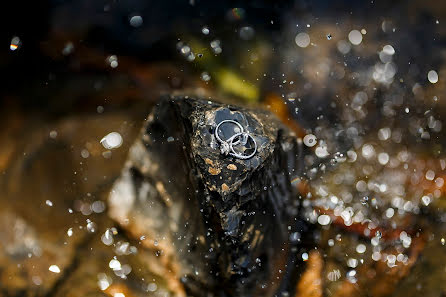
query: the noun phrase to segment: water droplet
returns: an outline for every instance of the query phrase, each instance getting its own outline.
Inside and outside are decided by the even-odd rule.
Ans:
[[[317,139],[315,135],[311,134],[307,134],[303,139],[304,144],[309,147],[313,147],[317,143]]]
[[[117,132],[111,132],[101,139],[100,143],[102,144],[104,148],[109,149],[113,149],[117,148],[121,146],[123,141],[122,136]]]
[[[18,36],[14,36],[11,40],[10,45],[10,50],[13,51],[17,50],[21,44],[21,41],[19,37]]]
[[[361,32],[357,30],[353,30],[349,33],[348,37],[349,41],[354,45],[359,45],[362,41],[363,38]]]
[[[295,42],[298,46],[302,48],[306,48],[310,43],[310,38],[308,34],[303,32],[298,34],[297,35],[295,38]]]
[[[201,75],[201,79],[206,82],[210,81],[211,77],[208,72],[202,72]]]
[[[118,65],[118,59],[116,55],[111,55],[106,58],[106,62],[111,66],[109,67],[116,68]]]
[[[54,273],[59,273],[61,272],[60,268],[56,265],[52,265],[49,267],[49,271],[50,271]]]
[[[428,78],[429,82],[431,82],[433,84],[437,83],[439,78],[438,79],[438,75],[436,71],[434,70],[430,70],[428,73]]]
[[[205,27],[202,28],[202,32],[204,35],[208,35],[210,32],[209,28],[205,26]]]
[[[143,18],[141,16],[137,15],[133,16],[132,16],[129,21],[131,26],[137,28],[135,27],[140,27],[143,23]]]

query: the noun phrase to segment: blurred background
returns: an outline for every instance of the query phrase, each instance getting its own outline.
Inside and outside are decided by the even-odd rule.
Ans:
[[[165,94],[188,94],[243,105],[260,106],[271,110],[289,126],[311,151],[302,160],[309,170],[298,179],[299,189],[308,199],[304,216],[319,229],[315,234],[316,250],[309,252],[308,273],[299,286],[301,296],[446,296],[445,197],[446,139],[443,120],[446,115],[446,2],[433,0],[391,1],[210,1],[189,0],[147,1],[47,0],[30,2],[10,1],[3,6],[0,64],[3,73],[0,96],[0,296],[182,296],[164,263],[159,263],[156,247],[144,244],[145,238],[133,238],[108,215],[107,195],[111,185],[119,174],[128,152],[152,106]],[[103,145],[100,140],[114,132],[112,146]],[[307,141],[317,139],[316,145]]]

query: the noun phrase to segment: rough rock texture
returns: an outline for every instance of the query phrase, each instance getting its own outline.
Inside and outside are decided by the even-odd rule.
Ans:
[[[158,248],[160,256],[170,263],[176,263],[171,270],[183,284],[187,294],[197,296],[280,296],[280,292],[292,293],[299,270],[302,266],[300,240],[308,232],[298,218],[300,200],[291,185],[291,181],[298,173],[298,145],[294,136],[269,112],[219,104],[214,102],[183,97],[169,97],[159,103],[149,117],[141,136],[130,149],[129,158],[121,176],[116,182],[109,197],[110,215],[135,237],[146,236],[145,245]],[[226,119],[238,121],[253,136],[258,146],[257,153],[250,159],[244,160],[222,155],[214,134],[215,125]],[[226,139],[235,133],[229,124],[220,131]]]

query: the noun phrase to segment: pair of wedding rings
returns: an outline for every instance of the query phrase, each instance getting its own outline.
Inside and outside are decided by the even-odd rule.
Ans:
[[[241,124],[236,121],[232,120],[222,120],[216,127],[214,133],[215,137],[220,144],[220,148],[221,154],[226,155],[230,155],[236,158],[245,160],[250,158],[254,156],[257,151],[257,144],[255,140],[252,135],[247,132],[245,132]],[[225,140],[222,139],[219,134],[219,128],[224,124],[230,124],[234,125],[239,129],[234,129],[235,134],[234,134]],[[253,150],[250,154],[245,154],[246,149],[242,152],[239,152],[234,149],[234,146],[241,146],[245,147],[250,141],[251,139],[252,147],[247,150]]]

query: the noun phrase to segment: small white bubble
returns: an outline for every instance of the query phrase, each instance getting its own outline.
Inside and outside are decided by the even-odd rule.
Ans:
[[[426,196],[421,197],[423,198],[421,199],[424,205],[427,206],[430,204],[431,200],[431,199],[430,197],[425,195]]]
[[[104,148],[108,149],[112,149],[119,148],[122,144],[123,140],[121,135],[117,132],[111,132],[101,139],[100,143],[102,144]]]
[[[132,16],[129,21],[131,26],[134,27],[140,27],[143,23],[143,18],[141,16],[137,15],[133,16]]]
[[[375,154],[375,150],[373,146],[374,145],[368,144],[364,144],[362,148],[362,156],[367,159],[368,159],[372,158]]]
[[[347,261],[347,266],[348,266],[352,268],[356,268],[358,264],[358,260],[354,258],[349,258]]]
[[[349,33],[348,37],[350,42],[354,45],[359,45],[362,41],[363,38],[361,32],[357,30],[353,30]]]
[[[102,213],[105,209],[105,203],[101,201],[97,200],[99,201],[94,201],[91,206],[91,209],[94,211],[92,212],[98,213]]]
[[[98,281],[97,283],[99,287],[103,292],[105,290],[111,285],[112,281],[113,280],[104,273],[99,273],[98,276]]]
[[[246,40],[250,40],[254,37],[255,33],[254,29],[252,27],[246,26],[241,28],[240,29],[239,34],[241,39]]]
[[[386,165],[388,163],[389,159],[390,159],[388,154],[386,153],[380,153],[378,156],[378,160],[381,165]]]
[[[13,51],[17,50],[21,44],[21,41],[19,37],[18,36],[14,36],[11,40],[10,45],[10,50]]]
[[[295,38],[295,42],[298,46],[302,48],[306,48],[310,43],[310,38],[308,34],[303,32],[298,34],[297,35]]]
[[[49,267],[49,271],[50,271],[54,273],[59,273],[61,272],[60,268],[56,265],[52,265]]]
[[[71,228],[70,227],[67,231],[68,238],[69,236],[70,238],[73,234],[73,229]]]
[[[56,139],[54,138],[56,138],[58,134],[57,131],[54,130],[49,133],[50,138]]]
[[[366,246],[363,244],[358,244],[356,248],[356,252],[358,253],[362,253],[361,254],[365,252],[366,250]]]
[[[381,253],[379,252],[373,252],[372,257],[373,260],[375,261],[379,261],[381,258]]]
[[[117,260],[116,259],[112,259],[109,263],[109,267],[113,270],[121,270],[122,266],[121,268],[121,263]]]
[[[383,52],[388,55],[394,55],[395,53],[395,48],[394,50],[393,46],[389,45],[385,45],[383,48]]]
[[[438,75],[436,71],[434,70],[430,70],[428,73],[428,78],[429,82],[431,82],[433,84],[437,83],[439,78],[438,79]]]
[[[385,213],[386,217],[388,218],[392,218],[394,214],[394,209],[392,208],[388,208]]]
[[[81,154],[82,158],[88,158],[90,154],[88,150],[86,149],[82,149]]]
[[[435,176],[435,172],[432,170],[428,170],[425,175],[425,177],[426,179],[431,181],[434,180]]]
[[[67,42],[64,47],[62,51],[62,54],[66,56],[70,54],[74,51],[74,44],[71,42]]]
[[[205,26],[205,27],[202,28],[202,32],[204,35],[208,35],[210,32],[209,28]]]
[[[53,205],[52,201],[48,200],[46,200],[46,205],[52,207]]]
[[[304,144],[309,147],[313,147],[317,143],[317,139],[315,135],[311,134],[307,134],[303,139]]]
[[[116,55],[110,55],[112,56],[108,56],[106,60],[109,65],[111,66],[109,67],[116,68],[118,65],[118,59]]]
[[[105,245],[110,246],[114,241],[112,231],[109,229],[108,228],[102,236],[101,235],[101,240]]]
[[[309,257],[308,253],[303,253],[302,255],[302,259],[303,261],[307,261]]]
[[[339,40],[337,44],[337,48],[339,52],[345,55],[346,54],[351,51],[351,44],[344,40]]]
[[[383,141],[388,140],[391,136],[391,129],[387,127],[379,129],[378,134],[378,138]]]
[[[210,81],[211,77],[208,72],[202,72],[201,75],[201,79],[206,82]]]
[[[151,283],[147,286],[147,290],[151,292],[155,292],[157,289],[157,285],[155,283]]]
[[[318,223],[323,226],[330,224],[331,220],[330,216],[326,215],[320,215],[318,218]]]

